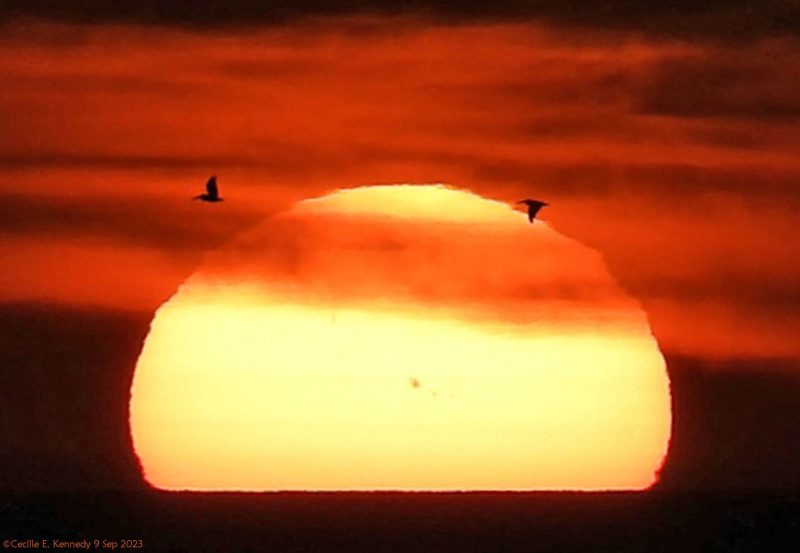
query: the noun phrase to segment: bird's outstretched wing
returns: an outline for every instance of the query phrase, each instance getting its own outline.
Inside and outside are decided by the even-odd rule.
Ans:
[[[218,188],[216,180],[216,177],[211,177],[207,182],[206,187],[208,195],[210,199],[216,199],[219,197]]]
[[[533,200],[528,198],[517,202],[519,204],[523,204],[527,205],[528,209],[528,218],[530,223],[533,222],[537,214],[541,209],[543,207],[548,205],[548,203],[537,200]]]
[[[528,212],[528,216],[529,222],[533,222],[536,216],[543,206],[544,205],[538,204],[529,204]]]

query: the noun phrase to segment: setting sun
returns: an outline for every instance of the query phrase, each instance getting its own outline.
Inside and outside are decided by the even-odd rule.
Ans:
[[[668,445],[671,421],[669,386],[663,359],[640,306],[612,281],[598,253],[557,233],[541,220],[529,225],[525,216],[503,204],[443,186],[367,186],[305,201],[245,234],[215,254],[158,310],[135,371],[131,401],[131,431],[148,482],[157,488],[205,490],[435,490],[644,489],[653,483]]]

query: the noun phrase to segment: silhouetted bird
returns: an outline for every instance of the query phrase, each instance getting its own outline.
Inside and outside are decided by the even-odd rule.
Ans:
[[[224,200],[219,195],[218,188],[216,180],[216,176],[212,176],[206,183],[206,193],[194,197],[193,200],[200,200],[208,202],[218,202]]]
[[[533,223],[534,219],[541,208],[549,205],[548,203],[537,200],[525,199],[516,203],[522,204],[526,204],[528,207],[528,218],[530,223]]]

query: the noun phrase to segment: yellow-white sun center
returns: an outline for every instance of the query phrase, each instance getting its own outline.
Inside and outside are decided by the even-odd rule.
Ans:
[[[652,485],[668,444],[670,428],[670,396],[664,362],[639,306],[612,281],[597,253],[496,202],[441,186],[383,186],[349,190],[306,202],[244,236],[211,258],[157,313],[136,369],[131,398],[131,431],[148,482],[159,488],[207,490],[441,490],[640,489]]]

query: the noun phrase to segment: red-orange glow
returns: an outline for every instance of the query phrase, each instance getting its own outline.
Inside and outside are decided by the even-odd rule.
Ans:
[[[410,18],[301,21],[287,26],[218,29],[211,33],[130,25],[53,25],[13,21],[0,32],[0,119],[0,161],[6,270],[0,276],[1,301],[47,301],[152,309],[195,265],[202,254],[255,222],[298,201],[356,183],[456,181],[486,197],[508,202],[535,194],[558,206],[545,216],[554,229],[603,253],[609,271],[646,309],[663,350],[701,357],[790,357],[800,355],[800,341],[794,339],[800,318],[793,306],[800,275],[796,184],[800,179],[800,127],[794,123],[800,50],[796,40],[784,37],[741,45],[563,28],[553,23],[442,25]],[[218,174],[226,204],[210,212],[187,202],[212,172]]]
[[[666,450],[670,429],[670,397],[665,365],[640,308],[613,283],[595,252],[554,232],[541,220],[530,226],[524,215],[502,204],[444,187],[401,186],[360,188],[305,202],[244,236],[216,255],[158,311],[136,369],[131,398],[131,431],[148,483],[165,489],[307,490],[642,489],[652,484]]]

